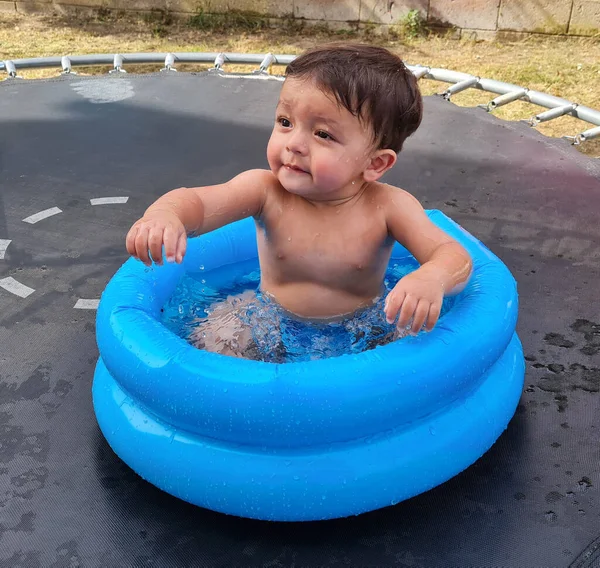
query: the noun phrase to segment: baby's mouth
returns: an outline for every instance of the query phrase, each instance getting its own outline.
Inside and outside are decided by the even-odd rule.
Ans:
[[[309,173],[305,170],[295,165],[289,164],[284,164],[284,168],[289,171],[293,172],[298,173],[308,174]]]

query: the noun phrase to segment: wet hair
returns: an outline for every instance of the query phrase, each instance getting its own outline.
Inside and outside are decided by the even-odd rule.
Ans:
[[[319,89],[334,95],[337,102],[364,123],[369,125],[373,135],[373,141],[378,149],[391,149],[399,153],[405,140],[417,130],[422,118],[422,100],[416,79],[398,56],[381,47],[359,44],[326,44],[309,50],[295,59],[287,66],[286,77],[314,80]]]

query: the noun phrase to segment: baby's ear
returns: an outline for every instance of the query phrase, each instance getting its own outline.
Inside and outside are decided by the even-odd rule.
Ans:
[[[372,182],[377,180],[393,167],[397,159],[397,155],[392,149],[382,149],[380,150],[376,150],[372,156],[369,164],[363,173],[364,180],[368,182]]]

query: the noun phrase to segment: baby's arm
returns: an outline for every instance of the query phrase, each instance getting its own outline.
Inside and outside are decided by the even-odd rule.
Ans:
[[[219,185],[191,188],[181,188],[170,191],[154,202],[131,228],[126,239],[127,251],[133,256],[148,265],[154,260],[157,264],[162,264],[162,248],[164,244],[167,261],[181,263],[186,250],[188,234],[203,234],[246,217],[259,215],[265,202],[269,185],[273,183],[273,174],[266,170],[250,170],[239,175],[227,182]]]
[[[399,312],[397,327],[402,330],[412,318],[411,332],[416,333],[425,325],[426,330],[430,331],[438,320],[444,295],[456,294],[464,288],[471,274],[472,264],[470,256],[462,246],[431,222],[420,204],[413,196],[401,190],[390,188],[386,196],[386,206],[388,231],[393,238],[408,249],[421,265],[419,269],[401,279],[386,298],[385,309],[387,322],[392,323]]]

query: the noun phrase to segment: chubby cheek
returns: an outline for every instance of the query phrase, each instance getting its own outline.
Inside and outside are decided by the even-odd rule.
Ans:
[[[275,174],[281,166],[281,144],[279,144],[276,136],[272,135],[269,141],[267,148],[267,158],[270,168]]]
[[[346,174],[345,164],[337,160],[327,159],[313,159],[311,165],[311,173],[314,180],[319,186],[328,187],[333,187],[337,186],[340,179],[344,178]]]

